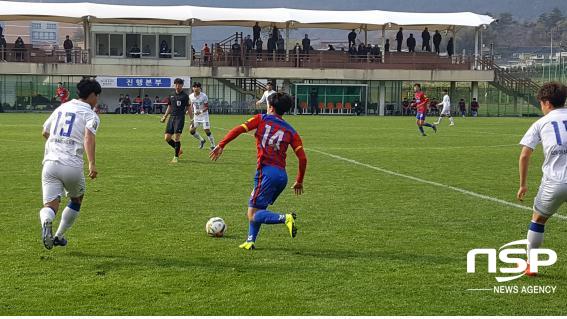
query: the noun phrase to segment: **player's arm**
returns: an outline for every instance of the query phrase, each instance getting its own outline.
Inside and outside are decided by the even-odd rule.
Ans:
[[[295,183],[292,187],[294,190],[296,195],[301,195],[303,192],[303,180],[306,172],[307,160],[305,152],[303,146],[302,141],[297,132],[293,137],[291,145],[298,159],[298,172]]]
[[[527,185],[528,169],[531,156],[533,152],[533,149],[527,146],[523,146],[519,159],[519,170],[520,184],[519,189],[517,193],[517,200],[523,201],[524,197],[528,190]]]
[[[96,178],[98,173],[96,168],[95,159],[95,153],[96,143],[95,134],[88,129],[87,129],[85,133],[85,139],[84,146],[88,161],[89,165],[89,172],[88,176],[92,179]]]
[[[256,102],[256,105],[260,105],[266,101],[266,95],[264,94],[260,100]]]
[[[171,101],[168,98],[168,104],[165,113],[160,120],[161,123],[165,122],[165,121],[170,113],[171,115],[172,109]]]
[[[226,135],[211,152],[209,156],[211,160],[216,161],[222,154],[225,146],[240,135],[249,131],[257,128],[261,120],[261,113],[249,119],[249,120],[244,123],[240,125],[235,127],[230,131]]]

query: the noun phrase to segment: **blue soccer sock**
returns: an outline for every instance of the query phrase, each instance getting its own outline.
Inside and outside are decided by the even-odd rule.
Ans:
[[[271,212],[267,210],[260,210],[255,213],[254,217],[254,221],[258,223],[265,224],[281,224],[285,223],[286,217],[285,219],[285,214],[278,214]]]
[[[423,134],[425,134],[424,130],[422,126],[418,126],[419,131]]]
[[[433,125],[428,123],[427,123],[422,124],[427,127],[431,127],[432,129]]]
[[[249,224],[249,228],[247,242],[255,242],[258,234],[260,230],[261,224],[257,222],[253,221],[250,221]]]

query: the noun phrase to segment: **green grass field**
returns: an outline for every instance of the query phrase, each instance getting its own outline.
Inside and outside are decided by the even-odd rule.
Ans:
[[[163,140],[164,127],[155,116],[129,116],[103,115],[97,139],[98,180],[87,182],[87,191],[80,217],[67,234],[69,246],[48,251],[41,244],[38,212],[41,205],[41,162],[43,154],[41,126],[48,114],[1,114],[0,119],[0,212],[3,234],[0,244],[0,315],[403,315],[567,315],[566,219],[552,218],[546,228],[545,247],[556,250],[559,261],[535,278],[522,277],[503,286],[557,285],[555,294],[497,294],[492,291],[468,291],[472,288],[491,288],[497,284],[493,274],[486,273],[485,258],[479,258],[478,273],[466,274],[466,253],[473,248],[497,248],[509,242],[524,238],[530,218],[529,211],[372,169],[379,168],[513,202],[518,185],[517,164],[519,139],[534,119],[490,118],[457,118],[455,128],[443,121],[438,133],[420,138],[413,117],[287,117],[303,137],[309,160],[304,195],[297,198],[288,188],[272,208],[278,212],[298,211],[299,236],[292,240],[282,225],[263,225],[255,251],[243,251],[237,246],[245,240],[248,224],[244,216],[255,170],[255,140],[244,135],[227,147],[223,158],[214,164],[208,160],[208,151],[197,149],[197,141],[185,133],[182,139],[185,154],[177,165],[169,164],[173,151]],[[245,120],[246,116],[212,116],[213,133],[219,141],[227,130]],[[215,215],[224,218],[228,225],[228,234],[219,240],[207,237],[203,228],[207,220]],[[530,169],[529,200],[522,205],[531,206],[541,175],[542,154],[539,148]],[[290,150],[287,159],[291,185],[297,170],[297,161]]]

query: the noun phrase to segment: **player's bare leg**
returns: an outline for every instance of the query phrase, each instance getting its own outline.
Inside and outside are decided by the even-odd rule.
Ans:
[[[215,143],[214,138],[210,130],[211,129],[204,129],[205,132],[209,140],[210,144],[210,148],[212,151],[215,147]]]

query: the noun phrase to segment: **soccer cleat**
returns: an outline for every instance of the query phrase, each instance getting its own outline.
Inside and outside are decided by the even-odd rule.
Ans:
[[[287,227],[292,238],[295,238],[297,233],[296,220],[296,213],[292,213],[290,214],[286,214],[286,217],[285,224]]]
[[[200,144],[199,149],[203,149],[204,146],[206,142],[204,139],[200,141]]]
[[[215,145],[211,145],[210,148],[210,150],[214,150],[216,146]]]
[[[255,249],[255,243],[253,242],[248,242],[248,241],[244,243],[240,245],[239,244],[239,248],[241,248],[247,250],[251,250]]]
[[[448,126],[454,126],[456,124],[452,123]]]
[[[424,133],[420,135],[426,137],[428,135]]]
[[[54,244],[52,234],[52,222],[48,221],[46,221],[42,226],[42,238],[45,248],[49,250],[52,249]]]
[[[61,246],[63,247],[67,245],[67,240],[63,237],[60,238],[56,236],[56,237],[53,238],[53,245],[56,246]]]
[[[533,277],[537,276],[537,272],[532,272],[530,266],[530,265],[528,262],[526,269],[524,273],[527,276]]]
[[[435,125],[439,125],[441,123],[437,122],[432,123]]]
[[[178,163],[178,159],[179,161],[178,157],[173,157],[172,161],[170,162],[173,163]]]
[[[434,124],[432,127],[435,133],[437,133],[437,126]]]

